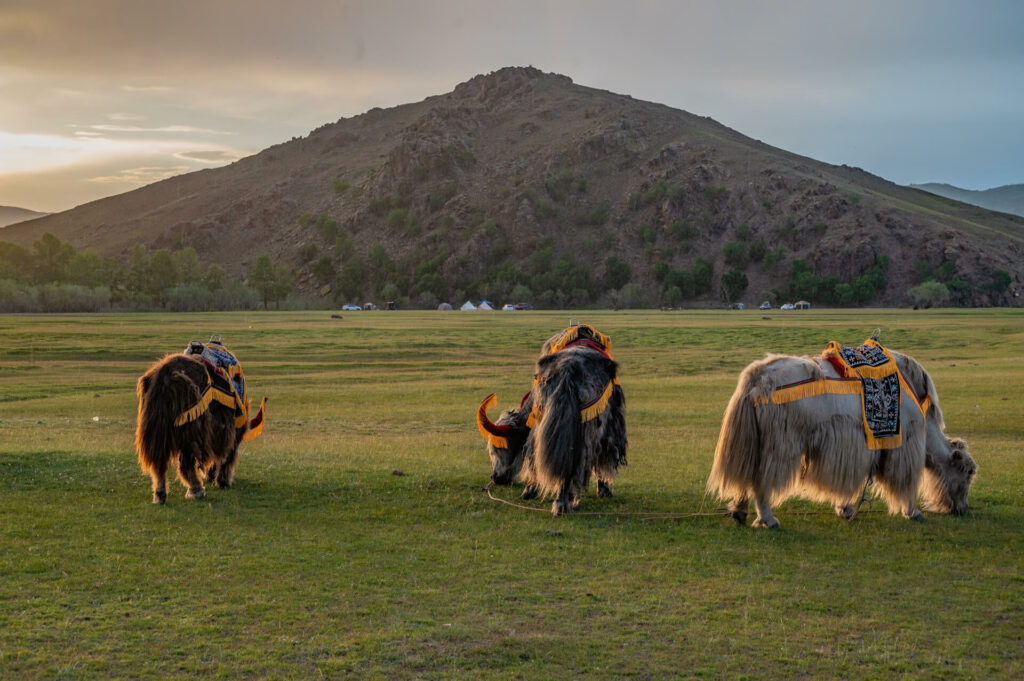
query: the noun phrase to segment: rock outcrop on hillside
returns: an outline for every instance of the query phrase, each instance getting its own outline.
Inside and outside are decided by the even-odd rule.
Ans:
[[[341,120],[221,168],[187,174],[4,230],[3,238],[27,245],[47,230],[75,245],[125,258],[136,241],[154,248],[229,243],[232,249],[198,249],[233,274],[244,274],[263,251],[294,268],[298,294],[310,300],[358,300],[384,295],[435,308],[438,301],[483,297],[502,302],[522,298],[550,307],[595,304],[719,304],[736,300],[757,304],[767,295],[808,297],[835,303],[904,304],[907,289],[934,271],[948,283],[957,303],[980,305],[1013,303],[1012,291],[1024,289],[1024,219],[996,213],[896,185],[855,168],[825,164],[760,143],[705,117],[574,84],[569,78],[529,68],[507,68],[463,82],[450,93]],[[993,287],[993,272],[1008,272],[1009,288]]]

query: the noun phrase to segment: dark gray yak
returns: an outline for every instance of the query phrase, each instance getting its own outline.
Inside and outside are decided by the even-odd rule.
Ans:
[[[610,356],[610,340],[588,325],[575,325],[548,340],[536,365],[534,387],[517,409],[506,410],[495,424],[486,419],[486,411],[496,401],[493,395],[485,399],[478,412],[478,425],[487,442],[492,462],[492,482],[506,484],[517,478],[527,483],[522,495],[526,499],[542,496],[554,497],[552,513],[560,516],[576,509],[592,475],[596,477],[598,496],[612,496],[611,484],[619,466],[626,465],[627,440],[624,415],[625,401],[622,389],[617,380],[617,364]]]

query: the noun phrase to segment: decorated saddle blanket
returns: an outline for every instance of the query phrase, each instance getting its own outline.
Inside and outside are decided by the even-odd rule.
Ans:
[[[876,340],[869,339],[859,346],[853,347],[843,346],[832,340],[821,355],[835,367],[841,378],[860,378],[863,398],[862,402],[864,425],[869,449],[897,448],[902,445],[901,421],[900,417],[901,391],[899,370],[891,354]]]
[[[611,359],[611,339],[588,324],[575,324],[569,326],[554,339],[546,354],[554,354],[574,345],[584,345],[600,352]],[[479,431],[485,440],[496,447],[505,448],[509,445],[506,436],[510,429],[508,425],[497,426],[490,424],[486,415],[488,410],[497,404],[497,396],[493,393],[484,399],[477,411],[476,421]],[[594,400],[581,406],[580,416],[583,423],[590,421],[601,415],[607,408],[615,388],[620,385],[618,379],[614,377],[606,386],[602,393]],[[529,414],[525,424],[527,428],[532,429],[541,415],[535,404]],[[521,409],[533,392],[526,392],[520,404]],[[534,376],[534,387],[538,377]]]
[[[612,360],[611,349],[611,339],[589,324],[580,323],[571,325],[554,339],[547,354],[554,354],[573,346],[581,345],[596,350]],[[618,378],[613,378],[606,386],[601,395],[592,401],[581,406],[581,421],[585,423],[599,416],[606,410],[615,387],[620,385]],[[532,429],[540,415],[536,404],[527,421],[527,426]],[[535,376],[534,385],[538,380]]]
[[[584,345],[600,352],[611,358],[611,339],[588,324],[576,324],[568,327],[552,342],[548,354],[554,354],[571,346],[578,345]]]
[[[213,400],[235,410],[235,427],[240,428],[248,423],[248,428],[244,440],[250,440],[261,434],[264,422],[266,398],[263,399],[256,414],[250,419],[251,404],[246,392],[246,382],[241,366],[236,357],[218,340],[212,340],[205,344],[198,341],[192,341],[182,354],[199,357],[204,363],[207,369],[208,383],[196,405],[180,415],[176,421],[177,426],[194,420],[206,411]]]
[[[919,398],[900,371],[891,353],[875,339],[868,339],[864,344],[854,347],[843,346],[834,341],[830,342],[819,358],[828,362],[837,372],[838,378],[810,378],[791,384],[776,387],[771,395],[758,401],[758,404],[772,403],[779,404],[824,394],[838,395],[844,394],[861,396],[863,425],[868,447],[873,450],[895,448],[902,446],[901,417],[900,413],[902,393],[906,392],[925,417],[931,403],[929,395]]]

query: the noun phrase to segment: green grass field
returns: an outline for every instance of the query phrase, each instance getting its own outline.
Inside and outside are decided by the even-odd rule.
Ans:
[[[612,337],[627,401],[630,465],[620,472],[613,500],[584,496],[579,515],[558,518],[494,503],[483,492],[490,466],[472,417],[483,396],[497,390],[502,408],[517,402],[530,385],[534,358],[545,338],[566,326],[570,313],[347,313],[341,321],[324,312],[166,315],[0,316],[0,679],[411,679],[694,678],[1019,679],[1024,677],[1024,408],[1024,313],[1019,310],[946,311],[863,310],[799,312],[586,312],[582,317]],[[664,519],[654,514],[713,510],[719,504],[703,494],[720,420],[741,368],[767,351],[817,354],[829,340],[859,344],[878,326],[885,344],[919,358],[937,384],[949,434],[965,437],[980,468],[965,518],[927,514],[923,525],[886,515],[881,504],[848,523],[823,506],[792,500],[778,510],[782,531],[753,530],[719,517]],[[242,361],[254,398],[269,395],[267,427],[260,438],[243,446],[234,488],[191,502],[174,480],[166,507],[155,506],[132,449],[136,379],[156,358],[217,332]],[[517,501],[519,488],[499,488],[500,497]]]

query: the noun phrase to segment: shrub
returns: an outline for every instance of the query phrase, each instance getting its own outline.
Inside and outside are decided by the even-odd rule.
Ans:
[[[746,243],[736,241],[726,243],[723,253],[726,264],[741,270],[746,268],[748,263],[748,252]]]
[[[949,301],[950,297],[950,293],[947,287],[943,284],[934,280],[929,280],[909,289],[907,293],[914,305],[926,308],[940,305]]]
[[[740,224],[735,229],[737,240],[745,242],[749,240],[751,235],[750,227],[746,224]]]
[[[339,195],[344,194],[348,190],[350,186],[348,182],[343,181],[339,179],[335,179],[333,182],[333,188],[335,193]]]
[[[631,194],[629,202],[630,209],[635,210],[647,206],[664,198],[667,192],[667,185],[664,180],[660,180],[648,189]]]
[[[605,261],[605,270],[604,281],[606,289],[619,289],[629,282],[631,275],[631,269],[630,264],[611,254]]]
[[[745,274],[739,269],[734,269],[723,275],[721,282],[723,298],[727,301],[736,301],[740,299],[747,288],[748,284],[748,280]]]
[[[695,239],[699,236],[699,230],[689,222],[681,220],[675,220],[669,226],[669,231],[675,240],[680,241]]]
[[[565,170],[554,176],[548,177],[545,181],[545,189],[552,200],[561,203],[565,201],[574,184],[573,172]]]
[[[457,184],[454,182],[448,182],[431,192],[428,198],[428,206],[431,211],[436,211],[443,207],[450,199],[454,197],[457,192]]]
[[[324,256],[317,260],[313,265],[311,269],[314,276],[321,285],[332,280],[336,273],[335,267],[330,257]]]
[[[766,248],[764,244],[761,240],[755,240],[748,245],[748,252],[749,260],[753,262],[762,262],[766,255]]]
[[[318,251],[317,245],[310,243],[304,245],[299,249],[298,254],[301,262],[309,263],[316,255]]]
[[[724,186],[710,186],[705,189],[705,195],[711,205],[716,205],[727,198],[729,194],[729,189]]]
[[[712,288],[713,268],[712,263],[702,258],[696,258],[693,269],[694,291],[695,295],[702,295],[710,292]]]
[[[580,214],[576,220],[578,224],[584,224],[592,226],[598,226],[603,224],[607,221],[609,210],[608,202],[603,202],[588,212]]]

